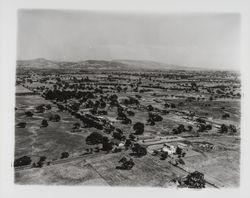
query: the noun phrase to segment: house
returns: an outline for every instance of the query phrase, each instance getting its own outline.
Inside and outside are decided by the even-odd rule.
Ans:
[[[175,153],[176,151],[176,147],[173,145],[172,145],[165,143],[162,148],[161,150],[164,152],[166,152],[170,155]]]

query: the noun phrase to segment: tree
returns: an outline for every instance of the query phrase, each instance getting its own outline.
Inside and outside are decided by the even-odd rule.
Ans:
[[[124,118],[126,119],[123,119],[121,123],[124,124],[131,124],[132,122],[132,120],[128,118]]]
[[[186,130],[184,125],[182,124],[181,124],[177,127],[178,133],[181,133],[186,131]]]
[[[135,164],[136,163],[134,163],[132,158],[128,159],[125,157],[123,157],[123,159],[122,157],[120,161],[119,159],[119,163],[121,163],[121,165],[120,166],[116,166],[116,169],[127,170],[131,170]]]
[[[127,139],[126,138],[125,144],[125,148],[127,148],[131,146],[132,144],[131,140]]]
[[[119,111],[118,113],[118,117],[115,119],[120,120],[125,120],[127,117],[124,113]]]
[[[60,159],[68,158],[69,157],[69,153],[67,152],[63,152],[62,154],[61,152],[61,156]]]
[[[128,116],[134,116],[136,114],[132,111],[128,110],[127,112]]]
[[[30,111],[26,111],[28,112],[25,112],[26,117],[32,117],[33,115],[34,114]]]
[[[189,132],[192,131],[193,127],[190,125],[189,124],[188,129]]]
[[[164,106],[165,108],[169,108],[170,106],[170,104],[169,103],[165,103]]]
[[[137,142],[132,148],[133,154],[138,157],[141,157],[147,154],[147,149],[139,144]]]
[[[27,124],[26,122],[21,122],[16,125],[18,128],[25,128]]]
[[[196,121],[200,123],[206,124],[206,121],[205,120],[201,118],[197,118]]]
[[[43,119],[41,123],[41,127],[47,127],[48,125],[48,121],[44,119]]]
[[[144,130],[144,124],[140,122],[136,122],[133,127],[134,130],[136,135],[139,135],[143,134]]]
[[[211,130],[212,129],[212,125],[211,124],[207,124],[206,126],[206,130]]]
[[[155,108],[151,105],[149,105],[145,108],[149,111],[153,111],[154,109]]]
[[[134,141],[135,141],[136,138],[137,137],[132,134],[129,135],[129,140]]]
[[[45,107],[48,111],[49,110],[51,109],[51,105],[50,104],[46,104]]]
[[[80,123],[77,122],[73,124],[73,129],[79,129],[80,127]]]
[[[39,113],[43,113],[45,110],[44,105],[42,104],[35,107],[35,108],[38,114]]]
[[[237,131],[236,126],[231,124],[229,126],[229,131],[233,133],[236,133]]]
[[[223,133],[227,133],[228,131],[228,127],[224,124],[222,124],[220,128],[220,131],[218,132]]]
[[[117,132],[113,132],[113,138],[114,138],[118,140],[122,140],[123,135],[121,133]]]
[[[231,116],[227,113],[226,113],[222,115],[222,118],[225,119],[229,118]]]
[[[173,103],[171,103],[170,106],[172,108],[176,108],[176,105]]]
[[[175,153],[175,154],[180,155],[182,154],[183,150],[183,149],[178,146],[177,147]]]
[[[160,156],[161,158],[159,159],[164,160],[168,157],[168,153],[166,152],[161,152]]]
[[[87,135],[86,142],[87,144],[92,145],[102,143],[103,139],[103,137],[100,133],[96,132],[92,132],[88,137]]]
[[[27,156],[22,156],[24,157],[19,158],[14,161],[14,167],[21,166],[30,165],[31,163],[31,158]]]
[[[206,129],[206,125],[202,123],[198,125],[199,129],[198,128],[198,132],[204,132]]]
[[[109,152],[109,151],[113,149],[113,143],[109,141],[108,137],[103,137],[102,142],[102,150]]]
[[[162,121],[163,120],[162,116],[159,115],[154,113],[149,113],[148,116],[149,116],[148,121],[148,123],[157,122]]]
[[[33,163],[32,166],[39,168],[41,168],[44,164],[44,163],[47,158],[45,156],[41,156],[38,162],[36,163],[38,164]]]
[[[206,182],[204,178],[204,174],[197,171],[193,172],[187,175],[183,183],[185,183],[183,184],[189,188],[205,188],[205,182]]]
[[[61,118],[60,115],[56,114],[54,115],[53,115],[49,117],[49,121],[55,122],[59,122]]]

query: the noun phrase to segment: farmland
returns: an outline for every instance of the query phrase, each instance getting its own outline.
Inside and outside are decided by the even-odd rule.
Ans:
[[[182,178],[195,171],[202,172],[206,181],[206,187],[239,187],[240,171],[240,123],[241,85],[239,73],[230,71],[186,70],[182,68],[172,69],[148,69],[134,68],[127,66],[125,62],[92,61],[82,63],[52,62],[57,67],[32,67],[33,62],[23,62],[17,66],[15,118],[16,122],[15,137],[15,161],[25,156],[31,160],[25,164],[17,164],[15,168],[15,182],[19,184],[105,185],[116,186],[139,186],[176,187],[178,178]],[[123,156],[133,164],[131,169],[118,168]]]

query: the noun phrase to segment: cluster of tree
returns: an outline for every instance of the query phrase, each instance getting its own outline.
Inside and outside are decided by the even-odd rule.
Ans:
[[[210,124],[205,124],[202,123],[198,124],[198,132],[205,132],[203,131],[211,130],[212,129],[212,125]]]
[[[186,176],[186,177],[179,180],[178,179],[179,187],[196,188],[205,188],[205,184],[206,182],[204,178],[204,174],[197,171],[195,171],[191,173]]]
[[[89,108],[98,109],[98,108],[102,109],[106,107],[106,103],[102,97],[100,100],[96,100],[94,103],[91,99],[88,99],[84,105],[85,108]]]
[[[97,129],[101,130],[103,129],[103,125],[104,125],[99,119],[92,115],[88,114],[82,115],[84,114],[79,113],[75,113],[74,116],[82,121],[84,125],[84,127],[89,128],[93,127]]]
[[[155,122],[158,122],[163,120],[162,116],[158,115],[159,114],[149,112],[148,117],[148,118],[147,122],[151,125],[153,125],[151,126],[155,125]]]
[[[172,103],[165,103],[164,106],[166,108],[173,108],[171,109],[176,108],[176,104]]]
[[[102,150],[105,151],[109,152],[110,151],[113,149],[113,142],[110,141],[108,137],[104,136],[101,134],[97,132],[95,132],[91,133],[88,137],[87,135],[86,142],[87,144],[92,145],[98,144],[102,144]]]
[[[129,96],[129,97],[123,100],[122,103],[123,104],[127,106],[130,105],[139,105],[140,104],[139,100],[131,96]]]
[[[238,132],[237,131],[236,126],[231,124],[228,126],[224,124],[222,124],[219,130],[219,133],[230,133],[234,134]]]
[[[133,153],[131,154],[137,157],[141,157],[146,155],[147,153],[147,149],[143,146],[137,143],[135,143],[132,147],[132,151]]]
[[[37,113],[44,113],[45,111],[46,110],[50,110],[51,109],[51,105],[49,104],[42,104],[37,106],[36,105],[35,109]]]
[[[69,99],[75,98],[78,99],[84,99],[86,100],[90,98],[95,98],[94,92],[88,91],[84,91],[68,90],[64,90],[52,89],[54,90],[49,89],[49,90],[43,93],[44,98],[47,100],[55,100],[63,102],[65,102]]]
[[[31,163],[31,158],[27,156],[22,156],[24,157],[21,157],[15,160],[14,163],[14,167],[23,166],[32,164]]]
[[[116,139],[122,141],[123,139],[123,142],[126,138],[123,134],[122,130],[118,128],[116,128],[116,129],[113,133],[112,135],[114,139]]]
[[[184,150],[178,146],[177,145],[176,150],[174,154],[178,155],[179,158],[184,157],[185,157],[186,154]]]
[[[107,115],[108,114],[106,110],[99,110],[96,108],[92,108],[92,110],[91,108],[89,112],[93,114],[94,115]]]
[[[131,124],[132,122],[132,120],[128,118],[124,111],[124,109],[120,106],[118,106],[117,111],[117,120],[121,120],[122,122],[120,123],[125,124]]]
[[[179,134],[183,132],[184,132],[188,131],[186,130],[184,125],[182,124],[181,124],[176,128],[175,128],[172,130],[173,134]]]
[[[196,120],[199,124],[200,123],[206,124],[206,121],[205,120],[201,118],[197,118]]]
[[[122,163],[118,166],[116,166],[116,169],[127,170],[131,170],[135,164],[132,158],[128,159],[125,157],[121,158],[119,161],[119,163]]]

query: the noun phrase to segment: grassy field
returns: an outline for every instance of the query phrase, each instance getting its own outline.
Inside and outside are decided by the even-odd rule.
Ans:
[[[189,170],[197,170],[205,173],[211,177],[217,180],[225,185],[225,187],[238,187],[240,179],[240,148],[239,137],[230,136],[224,137],[226,136],[208,136],[207,138],[203,137],[194,139],[191,141],[197,141],[201,142],[204,141],[208,142],[213,143],[215,147],[212,151],[206,152],[200,150],[201,155],[189,157],[185,158],[185,167],[188,167]]]
[[[109,154],[91,158],[86,160],[84,159],[64,164],[57,165],[53,165],[38,169],[32,169],[21,171],[15,173],[15,182],[18,184],[35,184],[72,185],[100,185],[123,186],[149,186],[174,187],[174,185],[168,181],[172,179],[186,174],[179,169],[172,166],[166,161],[161,161],[149,156],[134,159],[135,164],[136,164],[132,170],[119,170],[115,168],[119,163],[120,158],[124,156],[129,156],[129,153],[118,153],[116,154]]]
[[[82,131],[78,133],[72,133],[71,131],[73,124],[80,121],[72,116],[66,112],[58,112],[58,109],[52,104],[52,110],[46,110],[45,113],[34,113],[33,117],[27,118],[24,114],[25,111],[30,111],[34,112],[34,107],[41,104],[48,104],[50,103],[39,96],[31,95],[33,96],[17,96],[16,101],[16,105],[17,109],[16,114],[16,123],[25,121],[27,124],[26,128],[16,128],[15,133],[15,157],[17,158],[25,155],[36,156],[40,156],[44,155],[49,159],[55,159],[59,158],[62,152],[69,152],[70,155],[82,153],[87,148],[85,140],[85,137],[89,135],[92,131],[96,131],[93,128],[87,129],[82,128]],[[41,123],[42,119],[48,119],[51,114],[59,114],[62,119],[58,122],[49,122],[49,126],[45,128],[40,128]]]

